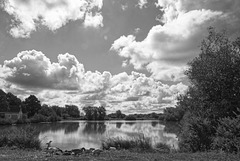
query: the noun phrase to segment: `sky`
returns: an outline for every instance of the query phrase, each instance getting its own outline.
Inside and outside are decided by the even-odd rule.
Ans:
[[[187,91],[189,83],[183,72],[188,68],[187,63],[199,54],[201,41],[208,35],[207,28],[211,26],[219,31],[226,30],[230,38],[234,38],[240,34],[240,0],[234,0],[127,0],[0,0],[0,88],[7,92],[11,92],[23,100],[30,95],[36,95],[43,104],[63,106],[67,104],[76,105],[80,107],[89,106],[104,106],[109,113],[120,109],[123,113],[140,113],[161,112],[164,108],[176,105],[176,98]]]

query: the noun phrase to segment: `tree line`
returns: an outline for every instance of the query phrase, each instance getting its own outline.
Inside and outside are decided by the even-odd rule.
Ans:
[[[51,122],[58,121],[62,119],[73,118],[79,118],[80,114],[78,107],[74,105],[65,105],[65,107],[56,106],[56,105],[52,106],[49,106],[45,104],[41,105],[41,103],[35,95],[31,95],[28,97],[23,101],[16,96],[9,92],[7,93],[3,92],[5,91],[0,90],[0,112],[18,112],[21,110],[23,114],[22,118],[18,120],[14,123],[23,123],[34,122],[32,123],[41,122]],[[0,124],[11,124],[13,120],[10,120],[4,119],[2,115],[0,119]]]

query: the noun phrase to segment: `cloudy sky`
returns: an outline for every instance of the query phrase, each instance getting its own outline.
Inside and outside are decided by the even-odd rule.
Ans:
[[[187,63],[199,54],[200,43],[207,34],[207,27],[212,26],[219,30],[226,29],[229,36],[234,37],[240,33],[240,0],[112,0],[1,0],[0,5],[0,87],[7,92],[11,92],[22,99],[32,94],[36,95],[42,103],[53,105],[75,104],[81,107],[88,105],[104,105],[109,112],[113,112],[119,109],[126,113],[138,113],[159,112],[164,108],[175,104],[177,95],[184,93],[187,89],[188,82],[183,72],[187,67]]]

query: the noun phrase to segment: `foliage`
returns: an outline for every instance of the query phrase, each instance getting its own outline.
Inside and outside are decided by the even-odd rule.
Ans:
[[[8,119],[6,119],[0,118],[0,125],[12,125],[13,124],[12,120]]]
[[[0,112],[3,112],[11,110],[10,109],[8,104],[7,97],[4,95],[0,95]]]
[[[239,39],[232,42],[227,38],[225,33],[217,33],[213,28],[209,28],[209,36],[205,39],[203,41],[201,45],[201,52],[199,56],[189,63],[189,69],[185,72],[191,82],[192,86],[196,89],[199,97],[203,103],[202,107],[198,107],[198,111],[205,109],[202,108],[207,108],[208,112],[208,117],[215,119],[222,118],[228,116],[233,116],[234,118],[234,113],[237,112],[237,109],[240,105],[240,67],[240,52]],[[196,99],[196,97],[193,98]]]
[[[30,120],[28,119],[26,114],[23,114],[21,119],[20,117],[15,123],[18,124],[25,124],[30,122]]]
[[[229,40],[224,32],[218,34],[213,28],[209,28],[209,36],[204,39],[201,45],[201,51],[198,57],[189,62],[189,67],[185,73],[189,79],[191,85],[187,93],[179,97],[177,106],[175,111],[165,111],[172,116],[176,114],[174,113],[180,109],[179,116],[183,116],[181,121],[182,123],[182,129],[179,146],[182,151],[192,151],[190,152],[203,151],[213,149],[220,149],[228,151],[235,151],[238,143],[234,141],[236,133],[232,132],[233,129],[227,128],[225,127],[230,124],[230,122],[234,124],[236,120],[236,116],[240,114],[240,111],[237,110],[240,105],[240,38],[233,41]],[[228,145],[224,143],[228,140],[231,140]],[[224,147],[225,144],[228,147]],[[222,119],[227,118],[229,119]]]
[[[36,96],[32,95],[31,95],[27,98],[26,98],[24,102],[23,102],[26,108],[26,110],[28,117],[29,118],[33,116],[37,113],[39,113],[37,112],[41,109],[41,105],[40,102]]]
[[[67,114],[71,117],[78,118],[76,117],[80,117],[80,112],[77,106],[73,105],[66,105],[66,108],[65,106]]]
[[[41,143],[38,137],[37,136],[38,132],[34,128],[30,127],[25,127],[27,128],[14,128],[2,130],[0,132],[0,147],[7,146],[12,147],[10,146],[15,146],[21,149],[29,148],[34,149],[40,149]]]
[[[104,120],[106,115],[106,109],[104,107],[100,106],[101,107],[87,106],[89,107],[84,107],[83,110],[85,113],[85,118],[88,120]]]
[[[62,115],[63,115],[65,111],[63,107],[61,107],[54,105],[56,106],[51,106],[51,107],[55,112],[57,115],[57,116],[62,117]]]
[[[124,139],[119,137],[113,138],[109,138],[103,141],[102,144],[102,148],[105,149],[109,149],[110,147],[114,147],[118,149],[127,149],[132,150],[134,149],[142,151],[151,151],[153,148],[151,143],[151,139],[143,136],[139,136],[137,137],[128,139]]]
[[[181,107],[180,109],[177,105],[176,107],[169,107],[165,109],[164,108],[163,119],[166,121],[180,121],[182,118],[185,112]]]
[[[223,150],[227,152],[240,152],[240,116],[239,114],[237,118],[233,118],[227,117],[220,120],[216,132],[216,136],[214,139],[213,145],[214,149],[218,149]]]
[[[35,114],[34,116],[30,118],[30,122],[33,123],[46,122],[48,122],[48,117],[41,114]]]
[[[8,104],[11,111],[18,112],[20,110],[21,104],[22,103],[20,99],[16,96],[9,92],[9,93],[6,94]]]
[[[210,121],[206,118],[196,117],[198,116],[192,116],[188,115],[188,118],[184,118],[186,119],[182,129],[182,132],[180,136],[181,139],[179,145],[181,151],[187,151],[193,152],[210,150],[213,141],[213,137],[214,131],[213,126],[212,126]]]
[[[136,117],[133,115],[127,115],[125,118],[125,120],[136,120]]]
[[[171,149],[172,148],[168,145],[160,142],[156,144],[155,147],[157,149],[165,152],[168,153],[169,153]]]
[[[49,117],[52,113],[56,114],[54,110],[47,105],[45,104],[43,105],[42,105],[40,110],[38,111],[38,115],[39,114]]]

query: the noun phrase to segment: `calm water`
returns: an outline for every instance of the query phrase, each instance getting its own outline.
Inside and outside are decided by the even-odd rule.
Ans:
[[[176,134],[178,130],[177,126],[173,124],[167,124],[166,126],[162,124],[157,121],[143,121],[112,121],[98,122],[76,121],[67,121],[56,123],[49,123],[33,124],[30,126],[36,126],[40,131],[39,137],[42,141],[42,146],[46,146],[45,145],[47,141],[52,140],[52,145],[60,148],[64,150],[68,149],[79,148],[83,147],[88,148],[92,147],[95,148],[101,148],[101,140],[111,137],[116,137],[129,138],[136,137],[140,135],[143,135],[151,138],[153,144],[160,142],[165,143],[169,145],[174,146],[174,148],[178,148],[178,140]]]

